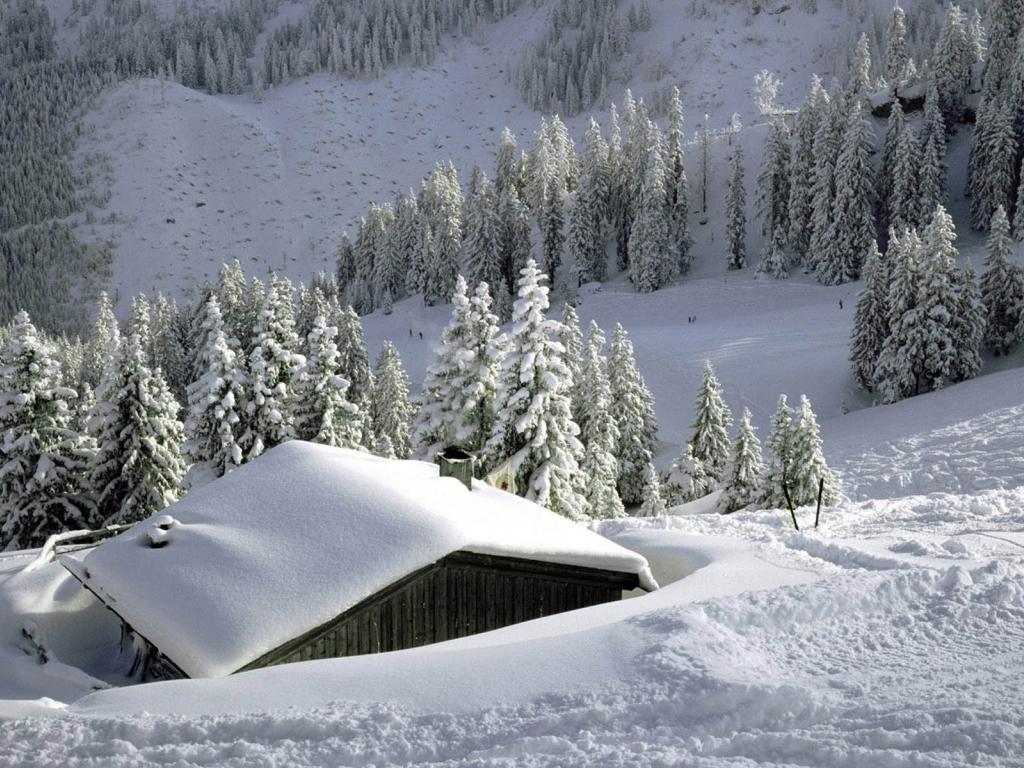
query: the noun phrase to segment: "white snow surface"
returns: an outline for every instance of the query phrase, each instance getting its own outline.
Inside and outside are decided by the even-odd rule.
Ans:
[[[125,620],[193,678],[226,676],[284,643],[333,618],[402,577],[455,551],[508,556],[638,574],[644,587],[657,588],[644,558],[589,530],[521,498],[475,481],[472,493],[456,479],[439,477],[438,466],[424,462],[387,460],[359,452],[294,441],[275,448],[219,480],[199,488],[165,511],[91,550],[73,570]],[[167,544],[153,549],[150,534],[155,528]],[[166,533],[155,527],[167,514],[175,521]]]

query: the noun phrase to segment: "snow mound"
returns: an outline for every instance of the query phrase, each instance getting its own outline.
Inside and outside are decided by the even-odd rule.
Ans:
[[[435,465],[423,462],[387,460],[356,452],[295,441],[281,445],[217,481],[192,492],[159,517],[147,520],[91,551],[83,560],[66,562],[106,603],[192,677],[224,677],[283,643],[331,619],[400,578],[457,550],[636,573],[645,587],[657,588],[644,558],[587,529],[523,499],[476,482],[471,493],[456,479],[441,478]],[[169,517],[175,522],[166,532],[158,526]]]

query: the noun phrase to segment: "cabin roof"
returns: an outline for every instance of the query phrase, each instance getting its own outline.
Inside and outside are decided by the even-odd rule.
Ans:
[[[437,466],[426,462],[386,460],[358,452],[294,441],[281,445],[216,481],[195,490],[161,513],[65,563],[96,595],[191,677],[225,676],[298,635],[333,618],[407,574],[459,550],[637,574],[645,588],[656,588],[645,559],[597,534],[528,501],[474,480],[472,493],[456,479],[439,477]],[[165,545],[153,548],[153,538]]]

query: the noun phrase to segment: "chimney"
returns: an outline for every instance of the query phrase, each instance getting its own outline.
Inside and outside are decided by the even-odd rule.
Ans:
[[[459,446],[450,446],[436,453],[436,462],[440,468],[440,477],[454,477],[463,483],[471,491],[474,473],[475,456]]]

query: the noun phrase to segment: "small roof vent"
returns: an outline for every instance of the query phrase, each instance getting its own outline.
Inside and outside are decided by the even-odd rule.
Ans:
[[[475,456],[468,451],[458,446],[450,446],[437,453],[435,459],[440,468],[440,477],[454,477],[463,483],[468,489],[472,491],[472,481],[474,476]]]

